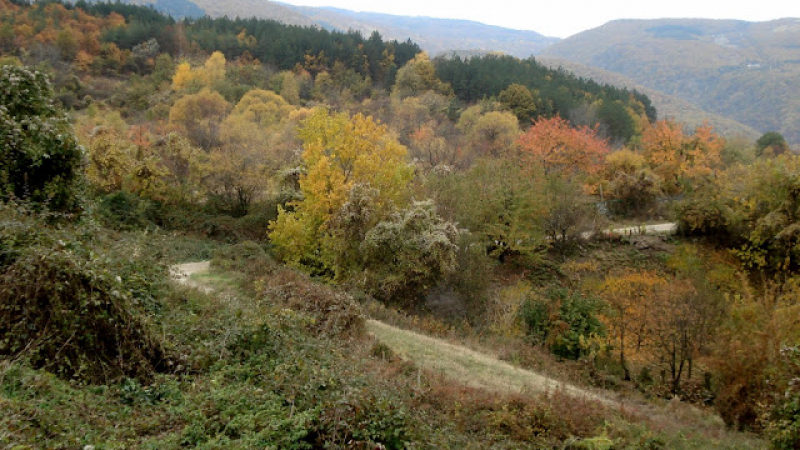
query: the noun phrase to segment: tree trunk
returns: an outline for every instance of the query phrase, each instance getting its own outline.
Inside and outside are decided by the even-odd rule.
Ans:
[[[621,331],[620,344],[620,362],[624,372],[624,381],[631,381],[630,371],[627,365],[626,361],[624,348],[625,336],[625,331],[624,326]]]

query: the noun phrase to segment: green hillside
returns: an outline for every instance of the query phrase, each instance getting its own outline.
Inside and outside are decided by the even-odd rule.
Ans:
[[[562,68],[580,77],[591,79],[601,83],[637,91],[647,95],[652,101],[658,112],[660,118],[676,118],[692,129],[707,123],[713,126],[716,131],[725,136],[738,136],[750,140],[758,139],[760,133],[752,127],[727,117],[708,111],[689,101],[674,95],[670,95],[651,88],[646,87],[621,74],[591,66],[570,62],[563,59],[550,57],[538,57],[537,60],[541,63],[552,68]]]
[[[619,20],[579,34],[549,47],[544,54],[626,75],[639,84],[694,102],[700,107],[743,123],[759,131],[778,130],[792,142],[800,142],[800,102],[795,96],[785,95],[800,88],[800,19],[787,19],[758,23],[727,20],[664,19],[660,20]]]

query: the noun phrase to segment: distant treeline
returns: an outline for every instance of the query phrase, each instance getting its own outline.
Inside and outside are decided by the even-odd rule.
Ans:
[[[444,81],[450,83],[457,97],[468,104],[485,98],[496,96],[513,83],[521,84],[538,93],[537,115],[558,115],[569,117],[575,109],[589,103],[600,101],[596,112],[599,119],[605,123],[613,130],[610,134],[618,136],[629,134],[627,130],[619,129],[630,126],[625,119],[628,114],[623,114],[626,107],[641,109],[652,122],[656,119],[656,110],[647,96],[641,93],[598,83],[592,80],[582,78],[564,70],[554,70],[539,63],[532,58],[521,60],[515,57],[500,55],[487,55],[478,57],[462,58],[457,56],[453,58],[439,58],[435,61],[437,77]]]
[[[409,40],[405,42],[385,41],[377,31],[367,38],[356,32],[346,32],[330,31],[319,28],[288,25],[275,21],[252,18],[247,19],[211,18],[207,16],[195,19],[189,18],[178,21],[149,7],[119,3],[88,3],[82,0],[73,5],[63,4],[68,8],[80,8],[93,15],[105,16],[115,12],[126,19],[127,25],[109,29],[104,33],[103,40],[112,42],[122,49],[129,49],[152,38],[157,39],[160,49],[176,56],[195,49],[205,52],[222,51],[230,60],[246,54],[281,69],[291,69],[298,65],[309,65],[319,70],[332,66],[338,62],[377,83],[392,84],[396,70],[421,51],[419,46]]]

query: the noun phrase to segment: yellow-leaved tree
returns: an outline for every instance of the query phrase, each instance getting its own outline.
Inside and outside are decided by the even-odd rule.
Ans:
[[[303,199],[289,204],[287,209],[280,208],[278,218],[269,225],[269,236],[281,259],[293,266],[336,277],[343,269],[343,262],[340,257],[349,241],[358,240],[346,235],[352,231],[360,236],[394,211],[408,204],[407,186],[413,176],[413,170],[407,160],[407,150],[389,132],[386,126],[360,114],[350,117],[345,113],[333,113],[321,108],[314,111],[303,123],[298,133],[304,144],[302,159],[305,171],[299,182]]]
[[[629,361],[630,357],[629,352],[639,350],[648,343],[650,326],[648,322],[651,318],[647,312],[657,292],[666,285],[666,280],[653,272],[644,271],[625,273],[617,276],[611,275],[607,276],[600,288],[600,294],[609,306],[606,318],[611,343],[616,346],[619,354],[619,363],[625,374],[625,380],[631,380]]]
[[[172,79],[172,88],[177,91],[189,90],[190,91],[196,91],[204,87],[212,87],[225,79],[227,62],[223,52],[215,51],[206,61],[202,67],[192,68],[190,64],[185,61],[178,65]]]
[[[231,110],[231,106],[218,92],[205,88],[198,93],[186,95],[175,102],[169,113],[169,122],[189,138],[193,144],[207,151],[220,144],[220,125]]]
[[[294,158],[294,150],[299,144],[284,132],[295,125],[292,117],[297,109],[290,105],[280,96],[270,91],[255,89],[245,94],[227,118],[222,122],[220,134],[221,145],[209,151],[213,168],[206,182],[212,199],[220,208],[238,216],[247,214],[252,202],[257,201],[269,188],[269,175],[289,164]]]

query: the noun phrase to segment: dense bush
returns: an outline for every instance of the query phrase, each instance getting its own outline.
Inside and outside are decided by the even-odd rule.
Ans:
[[[133,230],[150,228],[155,226],[157,207],[153,202],[135,195],[122,191],[118,191],[99,198],[97,202],[96,215],[103,225],[110,228],[120,230]]]
[[[597,315],[600,308],[600,302],[592,297],[587,297],[578,292],[572,292],[562,289],[556,289],[549,291],[545,299],[537,298],[531,298],[521,305],[520,314],[530,337],[535,343],[547,345],[555,355],[569,359],[577,359],[587,353],[592,337],[604,335],[605,330]]]
[[[785,361],[789,374],[788,384],[782,397],[778,399],[777,404],[767,417],[766,431],[772,442],[773,448],[777,450],[790,450],[800,448],[800,347],[786,347],[781,352],[782,357]]]
[[[445,221],[436,214],[433,202],[416,202],[407,209],[398,213],[390,219],[379,223],[367,233],[360,250],[363,254],[365,271],[364,282],[367,291],[382,300],[409,302],[415,300],[434,286],[455,268],[459,232],[453,223]]]
[[[770,159],[760,159],[750,166],[738,166],[710,182],[696,184],[694,189],[678,206],[679,227],[687,233],[705,235],[734,251],[748,269],[776,273],[784,271],[796,271],[800,266],[798,223],[798,205],[800,201],[800,181],[797,176],[800,166],[800,156],[786,154]]]
[[[338,336],[345,337],[363,334],[364,317],[359,307],[350,295],[323,284],[316,283],[303,274],[289,269],[282,269],[261,281],[262,295],[267,298],[277,301],[293,310],[308,314],[315,319],[312,327],[315,334],[330,337]]]
[[[284,200],[280,198],[274,198],[259,204],[252,205],[248,214],[241,217],[234,217],[204,206],[186,204],[168,205],[139,196],[122,191],[119,191],[97,198],[95,216],[103,226],[116,230],[126,231],[159,229],[191,233],[233,243],[247,240],[262,241],[266,239],[267,224],[277,216],[277,205]]]
[[[47,78],[43,73],[26,68],[8,65],[0,67],[0,199],[6,200],[15,197],[46,205],[51,210],[74,212],[80,207],[79,194],[83,179],[82,166],[84,162],[84,152],[75,139],[66,116],[53,102],[53,91]]]
[[[243,242],[218,249],[215,253],[211,263],[213,266],[221,268],[225,270],[234,270],[249,275],[257,276],[266,274],[275,270],[277,266],[275,262],[261,245],[253,241],[243,241]]]
[[[120,270],[124,265],[133,266],[98,252],[86,243],[92,240],[91,230],[70,228],[59,230],[50,229],[41,220],[25,214],[13,206],[3,205],[0,209],[0,346],[0,356],[28,360],[34,367],[43,368],[59,375],[91,382],[103,382],[124,376],[150,379],[154,372],[168,369],[171,363],[163,346],[149,331],[143,312],[148,291],[155,285],[136,267]],[[137,296],[132,290],[140,290]]]

